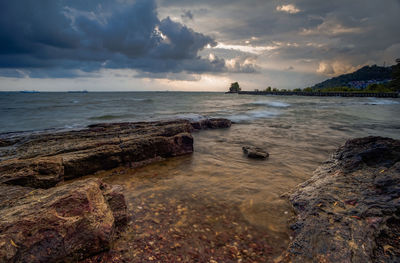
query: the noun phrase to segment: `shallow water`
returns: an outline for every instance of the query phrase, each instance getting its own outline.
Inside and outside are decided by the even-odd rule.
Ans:
[[[182,261],[208,261],[214,254],[214,259],[223,258],[232,260],[241,258],[245,261],[275,258],[287,245],[290,237],[288,222],[291,216],[290,206],[281,196],[311,176],[313,171],[340,145],[350,138],[377,135],[400,139],[400,100],[367,98],[254,96],[213,93],[184,93],[166,92],[162,93],[90,93],[86,94],[48,93],[30,94],[6,93],[0,94],[0,131],[7,132],[53,128],[64,129],[82,127],[87,124],[99,122],[136,121],[180,118],[199,119],[205,117],[224,117],[236,122],[230,129],[208,130],[194,133],[195,150],[192,155],[167,160],[136,169],[122,168],[97,174],[107,182],[123,185],[132,219],[128,230],[120,241],[114,248],[128,258],[136,253],[137,263],[155,256],[154,260],[171,261],[180,257]],[[252,145],[264,148],[271,154],[265,161],[246,159],[241,148],[245,145]],[[254,244],[251,251],[248,244]],[[228,236],[221,236],[221,232]]]

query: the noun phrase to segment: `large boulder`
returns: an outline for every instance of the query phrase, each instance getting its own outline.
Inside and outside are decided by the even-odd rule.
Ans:
[[[0,186],[1,193],[7,191],[11,193],[7,199],[5,194],[0,195],[0,262],[74,262],[89,256],[109,249],[118,229],[122,228],[127,223],[127,215],[125,201],[120,188],[107,185],[96,179],[89,179],[75,182],[47,190],[37,190],[16,186]]]
[[[43,133],[17,136],[7,139],[7,144],[0,145],[0,183],[33,187],[38,188],[49,188],[66,179],[71,179],[103,170],[111,169],[124,164],[133,164],[144,161],[188,154],[193,152],[193,139],[190,133],[192,128],[189,121],[179,120],[177,121],[141,123],[120,123],[91,125],[86,129],[75,131],[48,133]]]
[[[287,251],[281,258],[282,262],[400,262],[400,141],[387,138],[375,137],[368,137],[349,141],[334,154],[331,159],[316,171],[313,177],[298,187],[289,198],[297,215],[296,221],[292,226],[295,236]]]

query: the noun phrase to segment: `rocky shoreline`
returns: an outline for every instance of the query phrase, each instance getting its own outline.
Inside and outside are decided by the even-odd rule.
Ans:
[[[347,141],[345,145],[339,148],[327,162],[316,170],[313,177],[301,185],[290,195],[289,199],[297,216],[292,228],[296,234],[287,251],[282,257],[281,262],[400,262],[400,219],[400,141],[381,137],[367,137]]]
[[[149,161],[192,153],[193,149],[193,139],[190,133],[195,130],[219,128],[228,128],[232,124],[228,119],[208,119],[195,122],[190,122],[185,120],[135,123],[111,123],[90,125],[87,129],[74,131],[17,136],[1,139],[0,146],[0,184],[18,185],[39,188],[50,188],[63,181],[72,179],[95,173],[100,170],[108,170],[123,165],[138,166]]]
[[[225,119],[208,119],[197,122],[182,120],[161,122],[98,124],[90,126],[85,130],[16,136],[0,140],[0,262],[76,262],[108,250],[117,235],[127,224],[127,208],[121,187],[107,185],[97,179],[85,179],[58,186],[62,182],[123,165],[136,166],[165,158],[193,153],[193,139],[190,132],[201,129],[230,128],[231,122]]]
[[[62,182],[121,166],[135,167],[166,158],[193,153],[193,140],[191,133],[196,130],[230,127],[231,121],[224,119],[208,119],[197,122],[181,120],[164,122],[97,124],[83,130],[15,136],[0,139],[0,262],[105,262],[115,260],[104,254],[125,229],[129,220],[123,190],[120,186],[104,184],[100,179],[82,179],[67,183]],[[287,197],[293,206],[296,217],[291,227],[295,236],[288,248],[277,261],[282,262],[397,262],[400,258],[400,185],[400,141],[378,137],[367,137],[349,141],[337,150],[330,160],[316,170],[313,177],[299,186]],[[262,256],[268,245],[255,242],[248,245]],[[240,251],[247,251],[245,246]]]

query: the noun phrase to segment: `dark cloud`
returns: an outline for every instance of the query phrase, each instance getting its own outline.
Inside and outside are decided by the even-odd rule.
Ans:
[[[190,10],[184,10],[182,15],[181,16],[182,19],[185,20],[192,20],[194,19],[194,15],[193,14]]]
[[[246,0],[95,0],[18,0],[20,1],[0,1],[0,75],[24,77],[28,74],[35,77],[75,76],[90,75],[101,69],[135,69],[138,77],[178,79],[196,79],[193,75],[204,73],[214,74],[235,73],[247,73],[252,80],[256,73],[291,83],[297,83],[303,73],[305,84],[328,75],[335,75],[368,64],[382,64],[385,60],[389,65],[399,56],[400,44],[400,0],[351,0],[322,1],[318,0]],[[269,70],[276,70],[281,74],[266,74]]]
[[[1,1],[0,6],[0,69],[0,74],[10,75],[10,69],[21,69],[35,77],[70,76],[78,72],[82,73],[95,71],[104,68],[130,68],[147,72],[179,72],[184,71],[207,72],[213,71],[220,72],[226,71],[224,63],[215,63],[198,56],[198,52],[208,45],[213,46],[217,43],[210,37],[195,31],[177,22],[173,21],[168,17],[160,21],[157,15],[157,9],[155,1],[149,0],[125,1],[87,1],[43,0],[27,1]]]
[[[210,7],[207,13],[202,16],[196,16],[196,29],[212,33],[219,42],[241,45],[255,36],[257,40],[251,41],[251,45],[257,45],[262,46],[279,44],[277,49],[269,52],[278,59],[288,59],[292,60],[311,59],[317,61],[338,60],[345,60],[354,66],[371,63],[382,63],[382,55],[390,52],[394,59],[398,54],[393,53],[394,47],[400,43],[400,21],[399,17],[400,9],[400,1],[396,0],[379,1],[373,0],[338,0],[334,1],[304,0],[279,1],[251,0],[246,1],[236,0],[227,1],[223,0],[216,1],[210,0],[197,1],[193,0],[160,0],[161,7],[160,12],[168,12],[179,6],[193,10]],[[292,6],[286,12],[282,10],[281,6]],[[285,45],[290,43],[296,45]]]

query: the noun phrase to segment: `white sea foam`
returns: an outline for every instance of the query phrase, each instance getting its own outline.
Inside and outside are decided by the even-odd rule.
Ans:
[[[281,114],[280,113],[280,112],[275,111],[261,110],[253,110],[255,111],[250,111],[245,113],[234,115],[227,116],[226,118],[230,119],[231,121],[238,122],[247,122],[258,119],[271,118],[275,117]]]
[[[265,105],[273,107],[290,107],[290,104],[278,101],[256,101],[249,104],[256,105]]]
[[[400,102],[395,100],[385,99],[372,98],[371,100],[370,98],[370,101],[363,103],[366,105],[387,105],[400,104]]]
[[[132,101],[136,101],[149,102],[153,102],[153,100],[149,98],[129,98],[128,100]]]
[[[180,113],[182,114],[171,115],[173,116],[168,116],[168,118],[173,119],[183,119],[191,121],[199,121],[205,119],[206,119],[206,117],[202,115],[193,113]]]

